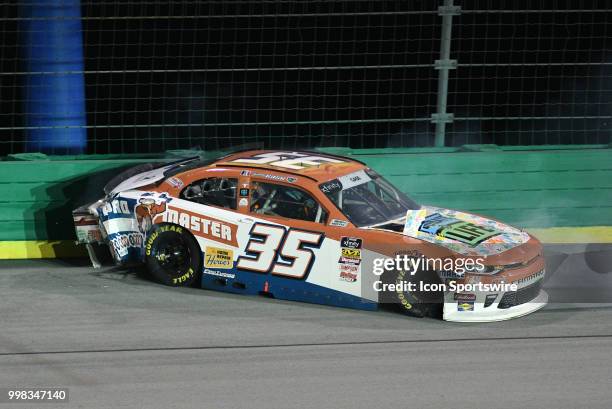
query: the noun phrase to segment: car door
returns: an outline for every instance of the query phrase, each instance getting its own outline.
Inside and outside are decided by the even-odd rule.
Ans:
[[[264,277],[269,286],[283,280],[282,286],[306,293],[310,291],[319,295],[326,293],[328,298],[332,294],[347,293],[358,296],[361,290],[354,274],[341,274],[339,261],[342,256],[339,237],[330,238],[327,233],[337,228],[327,226],[330,212],[305,188],[296,184],[275,182],[255,179],[250,181],[249,211],[250,233],[247,243],[237,261],[237,270]],[[288,298],[296,299],[294,294]],[[269,288],[278,298],[278,294]]]
[[[323,229],[328,213],[314,198],[309,192],[297,186],[261,180],[254,179],[250,180],[249,211],[242,221],[250,225],[248,240],[236,264],[239,270],[298,280],[303,280],[307,278],[316,259],[318,250],[321,246],[325,237]]]

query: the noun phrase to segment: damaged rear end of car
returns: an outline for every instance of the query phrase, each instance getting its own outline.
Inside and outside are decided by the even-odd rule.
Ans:
[[[157,196],[154,192],[148,195],[140,189],[159,184],[174,172],[183,170],[186,166],[204,165],[198,156],[167,163],[146,163],[128,169],[120,173],[109,181],[102,189],[104,196],[95,202],[78,207],[72,213],[77,243],[85,245],[92,264],[96,269],[102,266],[101,260],[104,256],[105,249],[99,249],[106,247],[116,265],[126,265],[142,263],[144,256],[144,241],[148,232],[153,225],[152,220],[158,207],[165,206],[166,198]]]

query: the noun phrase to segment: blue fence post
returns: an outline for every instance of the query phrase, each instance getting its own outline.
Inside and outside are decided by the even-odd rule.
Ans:
[[[26,72],[24,79],[23,108],[26,130],[26,151],[31,152],[40,152],[61,154],[82,153],[86,150],[87,142],[82,29],[80,0],[21,0],[20,12],[24,68]]]

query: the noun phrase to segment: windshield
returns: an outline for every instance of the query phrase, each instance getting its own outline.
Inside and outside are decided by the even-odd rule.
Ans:
[[[403,217],[408,210],[420,209],[419,205],[410,199],[373,171],[368,169],[358,171],[324,183],[319,186],[321,190],[344,214],[352,223],[359,227],[380,224]]]

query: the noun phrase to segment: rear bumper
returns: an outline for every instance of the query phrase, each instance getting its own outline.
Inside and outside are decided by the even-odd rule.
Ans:
[[[545,291],[540,290],[537,296],[528,302],[507,308],[499,308],[502,297],[498,297],[496,301],[486,308],[484,302],[478,300],[474,302],[472,310],[461,310],[459,305],[462,301],[453,301],[453,294],[446,295],[443,312],[443,319],[447,321],[460,322],[488,322],[501,321],[520,317],[534,312],[544,307],[548,301],[548,295]]]
[[[77,239],[77,243],[83,244],[98,243],[102,243],[103,239],[99,226],[99,221],[98,216],[94,214],[90,208],[94,204],[90,204],[75,209],[72,213],[75,232]]]

